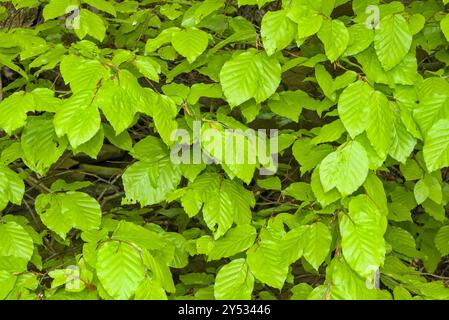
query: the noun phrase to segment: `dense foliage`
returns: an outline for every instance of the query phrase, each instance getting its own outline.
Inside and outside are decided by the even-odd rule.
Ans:
[[[353,0],[166,0],[0,0],[0,299],[449,299],[449,258],[449,222],[446,212],[449,201],[449,132],[449,18],[447,0],[403,1]],[[242,138],[245,148],[259,151],[255,162],[246,157],[241,164],[223,161],[223,147],[227,138]],[[173,161],[173,154],[199,149],[215,161]],[[278,129],[278,135],[257,135],[261,145],[232,129]],[[193,137],[179,143],[173,139],[173,132],[186,132]],[[202,139],[207,128],[225,140]],[[195,138],[195,126],[200,122],[201,134]],[[264,150],[267,145],[277,147],[276,152]]]

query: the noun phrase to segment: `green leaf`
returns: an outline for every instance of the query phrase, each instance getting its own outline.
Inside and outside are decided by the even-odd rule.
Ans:
[[[279,93],[275,93],[268,101],[268,105],[271,110],[275,113],[281,116],[292,120],[298,122],[303,109],[303,106],[307,106],[312,99],[308,94],[300,90],[295,91],[286,91]]]
[[[30,117],[23,131],[21,141],[21,145],[24,157],[23,160],[28,167],[43,176],[49,169],[62,155],[66,149],[67,143],[62,140],[57,138],[53,124],[53,120],[42,117]]]
[[[27,73],[14,63],[12,62],[11,58],[8,57],[2,54],[0,54],[0,63],[5,66],[6,66],[12,70],[19,74],[26,79],[28,79],[28,77]]]
[[[425,141],[423,150],[425,163],[430,173],[431,172],[449,166],[449,133],[447,129],[449,125],[449,120],[441,119],[433,125],[427,134]]]
[[[269,228],[262,230],[259,237],[260,238],[260,242],[247,251],[247,262],[252,273],[258,280],[268,285],[278,289],[282,289],[288,273],[288,260],[282,255],[283,251],[281,238],[282,240],[286,232],[279,232],[278,228],[270,227]]]
[[[96,102],[114,129],[116,134],[119,135],[133,124],[136,112],[137,112],[136,107],[137,104],[132,94],[121,86],[118,80],[114,81],[109,80],[104,82],[98,92],[96,98]]]
[[[374,30],[367,28],[366,23],[360,23],[352,25],[348,28],[349,36],[349,43],[344,55],[347,56],[353,56],[367,49],[371,45],[374,40]]]
[[[204,202],[208,201],[211,196],[218,190],[220,183],[220,179],[217,175],[213,174],[204,174],[197,177],[194,181],[190,183],[187,189],[182,190],[183,192],[181,195],[181,203],[185,211],[190,218],[198,214],[202,207]]]
[[[239,225],[249,224],[251,220],[251,212],[250,208],[254,207],[255,201],[253,194],[236,182],[224,179],[220,176],[216,174],[203,174],[195,179],[195,181],[189,185],[185,193],[182,195],[181,202],[187,214],[191,217],[195,216],[200,210],[203,204],[203,216],[207,225],[214,233],[215,240],[224,234],[231,227],[233,222]]]
[[[56,114],[54,120],[55,133],[60,137],[67,135],[70,144],[74,149],[93,138],[100,128],[100,114],[96,105],[92,104],[92,93],[89,91],[82,91],[65,100],[60,110]]]
[[[29,234],[23,227],[15,222],[0,223],[0,270],[5,270],[13,272],[21,272],[26,270],[26,267],[33,254],[34,248],[33,240]]]
[[[323,42],[325,49],[326,55],[331,62],[335,62],[345,51],[349,43],[349,33],[344,23],[338,20],[324,20],[321,28],[317,35],[319,39]]]
[[[218,98],[222,98],[223,95],[221,87],[219,84],[212,84],[196,83],[198,84],[194,84],[190,89],[190,92],[188,98],[187,97],[187,102],[191,104],[195,104],[199,101],[201,97]]]
[[[141,73],[146,77],[151,80],[157,82],[159,82],[159,73],[161,73],[161,66],[156,62],[152,59],[148,57],[138,56],[136,56],[136,60],[134,62],[140,73]]]
[[[413,117],[421,130],[422,135],[425,136],[436,122],[443,119],[449,119],[448,107],[448,97],[449,83],[445,79],[434,77],[430,77],[421,82],[416,89],[417,91],[419,104],[413,108]]]
[[[417,182],[414,188],[414,193],[417,204],[422,204],[425,200],[430,199],[436,203],[441,205],[442,199],[442,190],[441,185],[437,178],[431,175],[426,175],[425,177]]]
[[[290,300],[307,300],[307,298],[313,289],[309,284],[305,283],[300,283],[291,288],[291,292],[294,294],[290,297]]]
[[[138,287],[135,292],[135,300],[166,300],[168,299],[164,289],[161,286],[158,282],[148,278],[145,278]]]
[[[235,130],[236,131],[225,130],[224,127],[218,124],[209,124],[207,123],[203,125],[201,134],[201,148],[212,158],[222,166],[231,179],[238,177],[248,185],[252,181],[257,162],[256,135],[251,133],[247,134],[243,131],[246,127],[242,127],[241,131]],[[232,125],[236,123],[235,119],[228,117],[219,117],[222,122],[226,123],[225,121],[230,120]],[[259,157],[259,162],[263,161],[264,157]],[[240,123],[237,122],[238,129],[240,129]]]
[[[443,33],[447,41],[448,40],[449,42],[449,15],[445,15],[445,16],[440,22],[440,26],[441,30]]]
[[[105,136],[110,143],[119,148],[127,151],[131,151],[132,147],[132,139],[130,135],[127,131],[123,131],[120,135],[116,135],[114,130],[111,126],[107,124],[103,124],[103,129]]]
[[[376,299],[376,294],[380,290],[370,290],[367,286],[367,281],[355,273],[342,258],[334,258],[326,271],[326,278],[329,279],[329,290],[326,291],[323,299],[340,300],[359,300]]]
[[[271,190],[278,190],[280,191],[282,189],[281,182],[280,178],[276,176],[268,178],[267,179],[257,180],[257,186],[258,186],[264,189]]]
[[[308,6],[308,4],[304,4],[306,5],[292,6],[287,15],[288,17],[297,23],[297,39],[303,39],[313,35],[317,33],[320,29],[322,25],[323,21],[323,16],[318,12]]]
[[[198,3],[185,12],[182,23],[184,27],[197,25],[199,23],[205,18],[215,11],[223,7],[226,1],[223,0],[206,0]]]
[[[158,107],[154,109],[152,114],[155,124],[157,130],[163,141],[169,146],[174,144],[174,142],[171,137],[178,127],[178,125],[175,119],[178,113],[178,110],[174,102],[169,96],[159,95],[156,104]]]
[[[139,285],[144,279],[145,271],[143,267],[142,259],[137,249],[131,245],[126,243],[111,241],[112,242],[107,242],[99,247],[96,268],[97,275],[102,285],[110,296],[120,300],[129,299],[136,291]]]
[[[238,0],[238,5],[239,7],[245,5],[258,5],[259,9],[260,8],[267,3],[274,1],[272,0]]]
[[[17,276],[16,276],[9,272],[8,271],[0,270],[0,300],[4,300],[8,295],[14,287],[16,283]]]
[[[321,144],[321,143],[337,141],[344,134],[346,130],[341,121],[342,120],[337,120],[333,122],[332,122],[321,127],[321,128],[317,136],[310,141],[314,144]]]
[[[362,145],[366,152],[368,157],[369,169],[373,170],[377,170],[378,169],[382,166],[386,159],[381,158],[374,149],[366,135],[367,134],[363,134],[358,136],[357,136],[355,140],[356,141]]]
[[[209,229],[213,230],[215,238],[218,238],[226,233],[226,231],[230,229],[234,221],[235,215],[236,214],[233,199],[229,190],[234,187],[232,183],[226,180],[220,182],[215,196],[209,197],[203,208],[203,213],[204,219]]]
[[[13,94],[0,102],[0,113],[2,116],[0,119],[0,128],[10,135],[12,135],[14,131],[24,126],[26,122],[27,117],[27,113],[35,110],[35,104],[34,100],[32,96],[23,92],[19,92]]]
[[[363,146],[356,141],[352,141],[341,147],[336,151],[328,155],[320,164],[320,180],[326,193],[336,187],[339,192],[343,195],[349,195],[356,191],[364,182],[368,174],[368,156]]]
[[[314,198],[311,187],[309,184],[302,182],[297,182],[289,185],[283,192],[286,196],[289,196],[294,198],[297,200],[306,202],[309,201],[309,202],[314,200]]]
[[[161,139],[153,136],[148,136],[136,143],[130,152],[133,157],[138,160],[152,162],[160,160],[168,156],[168,149]]]
[[[173,27],[162,30],[161,32],[157,37],[153,39],[149,39],[146,44],[145,49],[146,54],[150,53],[155,51],[163,45],[171,42],[174,35],[176,34],[181,30],[177,27]]]
[[[216,260],[220,259],[224,257],[230,257],[249,248],[253,245],[256,238],[257,233],[255,228],[249,225],[242,225],[231,229],[221,238],[213,242],[213,248],[212,246],[208,255],[208,261]]]
[[[36,58],[33,62],[30,63],[29,67],[32,68],[40,68],[39,72],[38,73],[43,71],[45,70],[49,70],[54,69],[57,64],[59,63],[66,52],[66,48],[63,45],[59,44],[45,53]]]
[[[340,118],[349,134],[353,139],[367,129],[368,125],[367,119],[370,119],[370,103],[369,105],[370,98],[373,93],[373,89],[366,83],[361,81],[356,82],[351,84],[344,90],[339,99],[338,106],[338,111]]]
[[[110,14],[113,16],[116,16],[116,11],[114,5],[105,0],[84,0],[82,1],[93,7]]]
[[[286,47],[291,43],[295,36],[296,32],[296,25],[287,16],[288,12],[284,10],[277,11],[270,11],[265,14],[262,20],[261,27],[261,34],[264,47],[266,51],[269,56],[273,55],[275,52],[280,51]]]
[[[222,86],[224,94],[231,107],[237,106],[253,98],[259,103],[267,99],[274,94],[280,83],[281,77],[281,68],[279,63],[275,57],[269,57],[264,53],[257,53],[252,50],[241,53],[225,63],[220,73],[220,82]]]
[[[95,14],[88,10],[82,9],[79,12],[79,16],[75,17],[73,22],[76,35],[81,39],[83,39],[88,35],[89,35],[101,42],[102,42],[106,34],[106,27],[101,17]]]
[[[319,167],[317,167],[312,174],[311,185],[312,190],[318,202],[324,207],[325,207],[335,202],[341,198],[341,196],[337,189],[333,189],[327,192],[325,192],[322,184],[320,180],[320,178]]]
[[[23,154],[20,143],[19,142],[15,142],[11,144],[1,152],[0,161],[1,164],[8,165],[17,160],[21,158],[22,158]]]
[[[441,227],[436,234],[434,242],[437,249],[438,249],[442,256],[445,256],[449,254],[449,226],[445,226]]]
[[[282,240],[283,244],[283,253],[285,256],[287,263],[290,264],[294,263],[302,257],[304,253],[304,249],[307,244],[307,232],[311,226],[308,225],[301,225],[294,228],[288,232]]]
[[[23,180],[12,170],[8,167],[4,165],[0,164],[0,211],[4,209],[9,202],[18,205],[22,205],[22,199],[24,195],[25,191],[25,186]]]
[[[58,234],[61,238],[65,239],[67,233],[73,228],[85,231],[96,229],[100,227],[102,217],[100,205],[96,200],[85,193],[72,191],[62,194],[42,194],[37,197],[35,205],[37,213],[39,214],[43,223],[51,230]]]
[[[171,41],[173,46],[178,53],[187,58],[190,63],[193,63],[206,49],[208,45],[208,34],[200,29],[194,28],[188,28],[175,33]]]
[[[104,132],[102,127],[100,127],[100,128],[93,138],[74,149],[73,152],[77,155],[81,153],[87,155],[91,158],[96,160],[103,146],[104,138]]]
[[[352,269],[365,279],[371,276],[382,266],[385,256],[385,241],[383,237],[386,230],[387,222],[386,217],[382,214],[371,200],[365,194],[352,199],[349,205],[349,213],[342,215],[340,223],[340,231],[342,239],[341,245],[345,259]]]
[[[251,298],[254,286],[254,277],[249,270],[248,266],[245,259],[236,259],[221,268],[217,274],[214,286],[214,295],[217,300],[251,300]]]
[[[334,101],[336,100],[336,91],[345,88],[350,84],[356,80],[356,73],[349,71],[335,78],[335,81],[331,76],[324,67],[323,65],[319,64],[315,66],[315,75],[318,82],[325,95],[331,100]]]
[[[428,299],[435,300],[445,300],[449,299],[449,291],[447,287],[445,285],[443,281],[435,281],[431,282],[425,283],[420,286],[420,291],[422,295]]]
[[[52,192],[71,191],[75,191],[86,188],[92,185],[92,183],[88,181],[77,181],[72,183],[68,183],[61,179],[57,179],[51,186],[51,190]]]
[[[408,290],[400,286],[396,286],[393,290],[394,298],[396,300],[412,300],[412,297]]]
[[[386,216],[388,215],[388,209],[387,196],[382,180],[374,173],[370,172],[363,186],[366,192],[366,193],[377,207],[382,214]]]
[[[120,221],[116,229],[113,234],[112,238],[118,240],[132,243],[137,246],[143,249],[153,250],[157,250],[163,248],[167,243],[155,232],[133,223],[125,221]]]
[[[409,30],[408,24],[403,16],[397,14],[393,14],[385,17],[381,20],[379,25],[375,31],[374,45],[377,55],[382,66],[386,71],[390,70],[400,63],[409,51],[412,43],[412,36]]]
[[[396,110],[395,114],[394,125],[392,136],[392,144],[389,153],[391,157],[397,160],[402,163],[405,163],[410,155],[413,151],[416,145],[417,141],[407,129],[402,121],[399,110]]]
[[[144,264],[146,266],[151,270],[154,281],[160,283],[163,288],[168,292],[174,293],[176,290],[173,282],[172,275],[168,266],[163,259],[157,259],[147,251],[143,250],[141,253]]]
[[[403,174],[406,181],[412,181],[421,179],[423,176],[424,170],[419,165],[417,161],[413,159],[408,159],[406,162],[400,165],[400,169]]]
[[[389,219],[393,221],[411,221],[411,210],[417,206],[413,192],[407,192],[404,188],[398,187],[391,193],[392,203],[388,205],[389,209]]]
[[[414,258],[418,258],[421,256],[420,252],[416,248],[416,243],[414,238],[412,234],[402,228],[390,226],[387,230],[385,237],[386,241],[391,245],[394,251],[407,257]]]
[[[417,182],[414,189],[415,198],[418,204],[422,204],[429,196],[430,191],[428,186],[427,185],[424,181],[425,180],[421,180]]]
[[[316,146],[312,143],[310,139],[299,139],[293,144],[292,151],[295,158],[301,166],[301,174],[305,174],[306,172],[310,171],[314,168],[328,155],[334,150],[330,145],[324,144]]]
[[[171,20],[175,20],[177,18],[182,15],[182,11],[176,10],[181,8],[181,5],[177,3],[173,3],[175,4],[167,4],[160,7],[160,13],[162,14]]]
[[[62,207],[65,212],[64,213],[71,216],[73,223],[73,227],[84,231],[93,229],[97,229],[100,225],[101,221],[101,209],[99,203],[93,198],[85,193],[79,192],[69,192],[65,194],[65,198],[63,201]]]
[[[66,14],[70,12],[67,12],[69,8],[73,8],[78,6],[78,4],[76,0],[51,0],[45,7],[44,6],[43,15],[46,21],[47,20],[53,19]]]
[[[394,112],[387,98],[380,91],[375,91],[371,96],[369,102],[369,123],[366,129],[367,136],[380,158],[386,158],[391,148],[395,116],[394,117]]]
[[[59,98],[54,97],[55,92],[50,89],[46,88],[37,88],[30,92],[34,100],[36,111],[43,112],[49,112],[53,113],[58,111],[60,107],[62,102]]]
[[[68,55],[61,60],[60,68],[61,74],[66,84],[70,84],[71,88],[74,93],[84,92],[90,90],[91,94],[99,85],[102,79],[105,79],[109,77],[109,72],[98,60],[89,60],[78,56]]]
[[[418,73],[417,72],[417,63],[416,56],[409,52],[395,67],[390,70],[386,71],[382,68],[381,64],[373,48],[368,48],[368,49],[358,54],[357,59],[362,66],[368,80],[372,82],[387,84],[391,87],[395,87],[396,84],[409,85],[413,85],[417,80]]]
[[[324,261],[329,253],[332,240],[332,236],[328,227],[322,223],[318,222],[313,224],[305,231],[305,235],[303,237],[303,244],[304,246],[303,251],[303,255],[306,260],[317,270]]]
[[[179,167],[172,164],[169,158],[159,159],[161,160],[147,161],[139,161],[129,167],[122,176],[126,197],[125,203],[132,204],[139,202],[142,207],[159,203],[167,199],[168,195],[172,193],[178,185],[181,179],[181,172]]]

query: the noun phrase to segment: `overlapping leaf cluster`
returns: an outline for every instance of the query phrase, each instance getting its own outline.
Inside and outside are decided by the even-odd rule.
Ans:
[[[167,1],[145,0],[0,0],[0,299],[448,299],[449,221],[446,212],[449,201],[449,84],[448,79],[449,13],[446,0],[414,1],[344,0],[179,0]],[[274,170],[263,156],[245,164],[205,163],[173,163],[169,154],[176,146],[171,134],[178,128],[193,134],[195,121],[226,136],[226,129],[279,129],[279,165],[270,177],[261,175],[259,169]],[[194,149],[199,142],[201,150],[219,161],[217,142],[191,140],[184,147]]]

